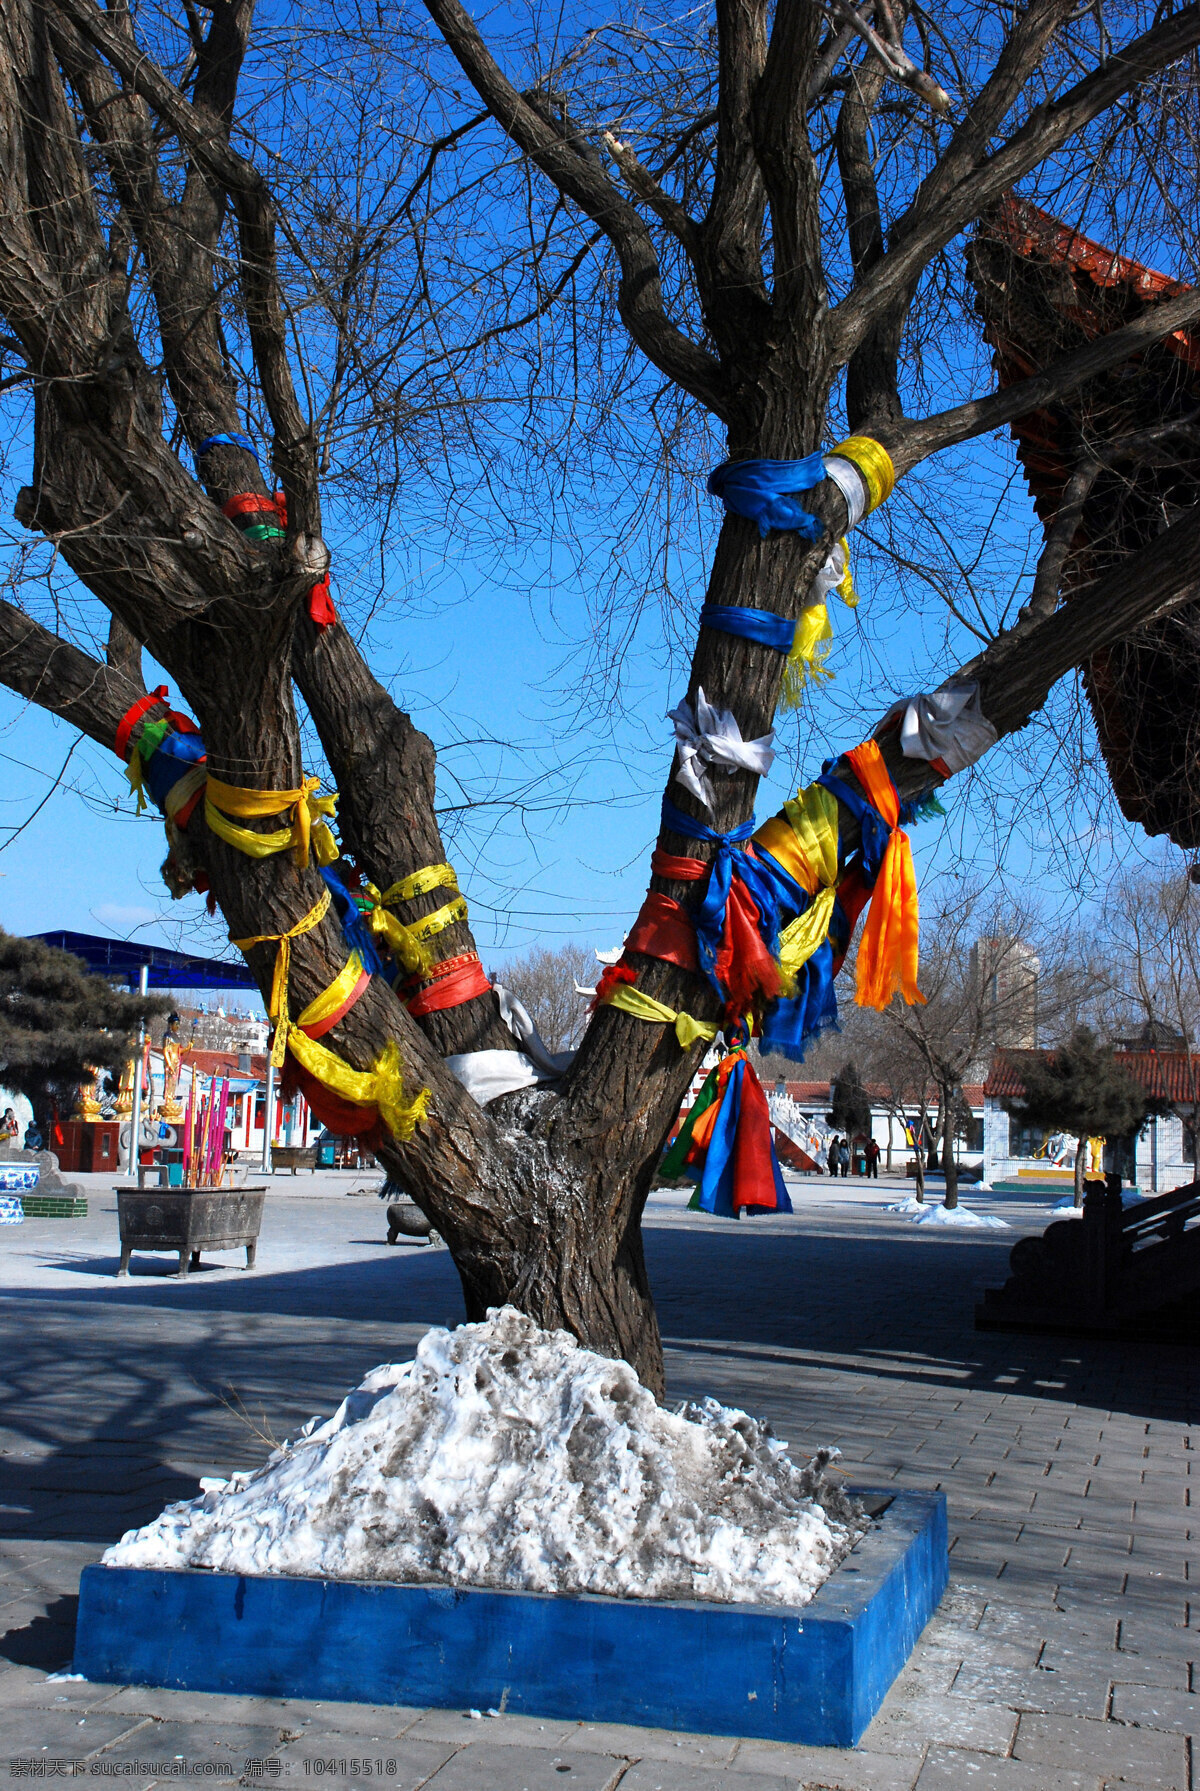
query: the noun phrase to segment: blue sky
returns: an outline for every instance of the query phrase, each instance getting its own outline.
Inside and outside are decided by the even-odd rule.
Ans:
[[[439,800],[457,804],[464,783],[478,806],[447,834],[486,962],[497,966],[532,943],[615,946],[640,905],[672,739],[665,713],[681,696],[717,513],[703,493],[704,472],[724,452],[718,433],[675,465],[686,491],[660,592],[652,518],[639,536],[640,496],[624,472],[654,462],[655,437],[634,383],[612,428],[561,470],[551,453],[513,500],[525,533],[502,546],[484,510],[489,490],[524,477],[517,460],[466,479],[472,502],[459,507],[460,483],[433,490],[415,453],[392,537],[377,558],[331,492],[326,527],[334,552],[334,594],[352,627],[369,620],[369,661],[440,749]],[[893,696],[931,688],[978,646],[969,629],[973,602],[992,624],[1029,583],[1039,532],[1005,432],[961,449],[918,471],[853,539],[860,607],[835,612],[834,681],[778,728],[778,760],[758,799],[762,817],[816,772],[823,757],[864,737]],[[172,904],[158,876],[165,843],[157,817],[135,818],[117,758],[0,688],[0,924],[19,933],[63,927],[223,953],[225,933],[196,896]],[[913,842],[923,889],[962,875],[1006,876],[1067,912],[1138,842],[1103,795],[1102,782],[1074,770],[1095,744],[1065,689],[1033,729],[948,788],[949,821],[916,828]],[[625,593],[645,591],[607,714],[573,699],[597,622],[595,599],[615,555],[625,569]],[[910,400],[914,413],[992,386],[989,355],[975,319],[961,310],[926,349]],[[547,380],[544,412],[514,406],[516,439],[536,449],[551,441],[572,392]],[[5,462],[0,514],[10,514],[12,487],[28,478],[28,440],[19,417],[0,454]],[[62,615],[66,632],[96,623],[65,586],[35,592],[38,616]],[[515,784],[527,785],[524,812],[502,801]],[[555,505],[538,511],[539,477]],[[30,539],[8,525],[17,556]],[[61,788],[48,793],[74,743]]]

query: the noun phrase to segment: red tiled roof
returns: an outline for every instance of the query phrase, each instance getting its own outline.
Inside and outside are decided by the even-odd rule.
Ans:
[[[785,1081],[786,1093],[802,1107],[814,1107],[828,1106],[830,1095],[830,1081],[815,1082]],[[867,1083],[864,1088],[872,1105],[881,1106],[887,1105],[891,1092],[882,1085]],[[962,1091],[967,1104],[973,1107],[982,1106],[985,1092],[983,1084],[963,1084]],[[915,1093],[904,1096],[908,1105],[917,1106],[920,1100]],[[767,1082],[768,1093],[775,1084]]]
[[[1113,1057],[1141,1086],[1147,1094],[1182,1103],[1200,1101],[1200,1053],[1116,1051]],[[1025,1092],[1020,1073],[1021,1060],[1036,1056],[1044,1059],[1050,1056],[1050,1052],[1012,1052],[999,1055],[994,1059],[984,1089],[986,1096],[997,1099],[1018,1097]]]
[[[1027,257],[1038,255],[1064,263],[1088,275],[1094,285],[1102,289],[1128,285],[1144,300],[1173,298],[1189,290],[1188,285],[1106,248],[1028,202],[1010,195],[998,207],[997,222],[1000,230],[1020,255]],[[1164,339],[1168,349],[1194,369],[1200,369],[1200,337],[1190,328],[1179,328]],[[1080,310],[1069,312],[1091,334],[1092,321]]]

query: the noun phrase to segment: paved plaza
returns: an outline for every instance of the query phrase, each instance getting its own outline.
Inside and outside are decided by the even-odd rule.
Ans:
[[[97,1178],[87,1221],[34,1220],[0,1233],[4,1366],[0,1437],[0,1760],[83,1761],[85,1773],[146,1787],[189,1760],[236,1782],[250,1759],[267,1765],[246,1783],[366,1785],[382,1760],[387,1783],[433,1791],[824,1791],[1192,1791],[1200,1610],[1190,1580],[1196,1354],[1178,1347],[976,1334],[971,1321],[981,1288],[1002,1282],[1014,1239],[1045,1224],[1048,1203],[965,1195],[1010,1230],[918,1228],[881,1209],[894,1190],[818,1181],[794,1184],[795,1217],[719,1222],[664,1203],[649,1208],[645,1237],[675,1399],[709,1393],[769,1418],[798,1454],[832,1442],[856,1482],[944,1488],[950,1509],[951,1589],[858,1749],[842,1751],[464,1712],[214,1696],[50,1679],[70,1662],[78,1572],[123,1532],[197,1490],[198,1477],[252,1466],[314,1413],[327,1414],[375,1363],[410,1355],[426,1327],[462,1318],[457,1279],[445,1249],[386,1248],[383,1209],[372,1196],[347,1197],[370,1177],[274,1179],[253,1274],[232,1254],[176,1283],[170,1257],[134,1256],[132,1278],[118,1282],[115,1198]]]

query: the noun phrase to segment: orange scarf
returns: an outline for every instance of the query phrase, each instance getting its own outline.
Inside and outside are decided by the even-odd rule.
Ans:
[[[856,998],[859,1004],[882,1011],[898,990],[909,1005],[925,1003],[917,985],[919,916],[917,887],[909,837],[899,826],[899,807],[896,793],[877,743],[868,740],[845,755],[866,795],[891,830],[872,896],[858,951]]]

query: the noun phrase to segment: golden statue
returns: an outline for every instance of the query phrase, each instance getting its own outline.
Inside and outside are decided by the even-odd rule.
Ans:
[[[102,1112],[98,1097],[98,1083],[100,1072],[96,1066],[85,1065],[84,1070],[91,1079],[80,1084],[76,1112],[73,1117],[91,1123],[102,1120]]]
[[[135,1062],[132,1058],[127,1061],[122,1070],[115,1106],[116,1114],[121,1117],[128,1117],[132,1115],[133,1107]]]
[[[177,1092],[183,1052],[176,1029],[179,1016],[173,1013],[169,1018],[162,1045],[164,1065],[164,1078],[163,1097],[157,1116],[168,1123],[177,1124],[184,1120],[184,1109]]]

